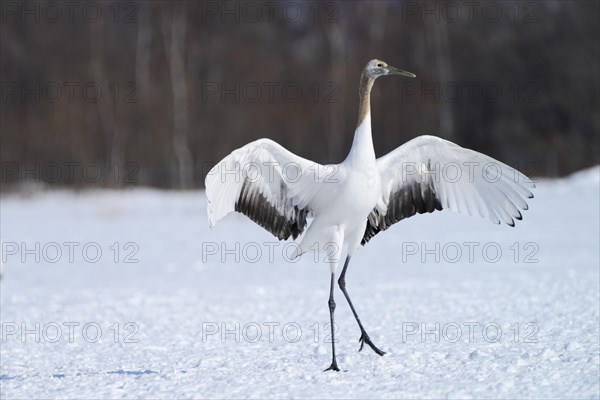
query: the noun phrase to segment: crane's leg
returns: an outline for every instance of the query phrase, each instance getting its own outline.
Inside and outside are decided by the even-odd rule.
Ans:
[[[378,355],[383,356],[385,353],[375,346],[368,335],[363,326],[357,314],[349,296],[346,290],[346,285],[345,276],[351,257],[348,255],[345,261],[344,266],[338,281],[339,286],[348,302],[361,331],[361,336],[358,341],[361,343],[359,351],[362,350],[365,343]]]
[[[340,371],[337,365],[335,349],[334,326],[334,312],[336,305],[334,298],[334,289],[335,273],[333,272],[331,273],[330,294],[328,303],[329,307],[330,317],[331,332],[332,352],[332,363],[330,367],[324,371],[332,370],[336,371]]]

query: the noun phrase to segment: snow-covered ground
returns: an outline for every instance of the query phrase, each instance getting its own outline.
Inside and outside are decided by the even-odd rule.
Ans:
[[[540,182],[523,220],[515,229],[447,212],[411,217],[379,235],[354,256],[347,277],[348,289],[371,339],[388,354],[381,358],[367,348],[358,353],[359,330],[341,293],[337,289],[338,361],[343,373],[322,372],[330,363],[330,345],[327,341],[329,267],[307,255],[295,263],[285,261],[287,247],[241,215],[230,215],[211,231],[207,226],[204,195],[200,192],[168,192],[144,189],[123,191],[43,192],[29,196],[7,195],[1,199],[1,235],[4,265],[1,292],[0,394],[2,398],[200,398],[263,397],[514,398],[599,398],[599,241],[599,167],[560,180]]]

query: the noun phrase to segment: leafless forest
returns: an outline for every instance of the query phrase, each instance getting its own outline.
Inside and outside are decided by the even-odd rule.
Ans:
[[[374,141],[377,154],[382,155],[417,135],[433,134],[485,153],[534,176],[561,176],[600,162],[599,71],[599,3],[595,1],[514,1],[476,2],[354,1],[322,2],[264,1],[31,2],[3,1],[1,5],[1,149],[3,190],[31,183],[59,186],[151,186],[167,188],[200,188],[210,167],[235,148],[260,137],[270,137],[297,154],[322,162],[341,162],[350,148],[357,115],[359,75],[370,58],[379,58],[417,75],[417,80],[387,77],[376,83],[372,99]]]

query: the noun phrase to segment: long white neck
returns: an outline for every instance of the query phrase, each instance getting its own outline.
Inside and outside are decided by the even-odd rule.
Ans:
[[[375,161],[375,155],[372,137],[370,111],[362,120],[355,131],[352,147],[346,159],[348,161],[357,162],[363,164],[371,161]]]
[[[371,125],[370,100],[370,93],[374,82],[373,78],[368,76],[363,72],[360,85],[359,92],[360,101],[359,106],[359,117],[353,140],[352,147],[346,159],[347,162],[356,162],[364,165],[375,162],[375,154],[373,145]]]

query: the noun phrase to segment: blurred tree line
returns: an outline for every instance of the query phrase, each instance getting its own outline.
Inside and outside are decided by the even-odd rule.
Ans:
[[[234,149],[257,138],[269,137],[299,155],[324,163],[342,161],[350,147],[357,116],[359,75],[370,58],[379,58],[417,75],[417,80],[389,77],[377,81],[372,96],[372,122],[376,154],[382,155],[419,134],[434,134],[490,155],[535,176],[558,176],[599,163],[600,136],[599,97],[599,3],[590,1],[488,2],[342,1],[335,2],[263,1],[31,2],[3,1],[0,9],[1,135],[2,186],[35,182],[82,186],[93,184],[106,186],[145,185],[168,188],[200,187],[209,168]]]

